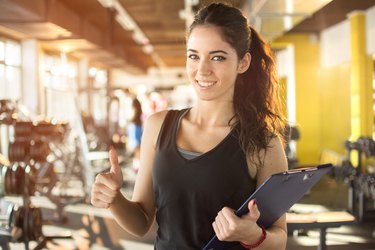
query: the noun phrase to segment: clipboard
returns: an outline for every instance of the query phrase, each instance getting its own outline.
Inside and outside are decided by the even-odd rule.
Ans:
[[[257,222],[261,226],[268,228],[285,213],[310,189],[332,168],[332,164],[323,164],[316,167],[308,168],[302,168],[290,170],[274,174],[267,178],[256,190],[242,205],[235,213],[239,217],[247,213],[248,213],[248,204],[252,199],[256,198],[258,208],[260,212],[260,217]],[[215,235],[201,250],[223,250],[240,243],[236,242],[220,241]]]

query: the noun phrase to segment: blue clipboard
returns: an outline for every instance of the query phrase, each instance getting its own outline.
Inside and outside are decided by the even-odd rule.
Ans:
[[[324,164],[316,167],[295,169],[278,173],[272,175],[260,186],[256,190],[243,204],[235,213],[238,217],[248,213],[248,202],[256,197],[258,208],[260,212],[260,217],[257,222],[261,226],[268,228],[294,205],[297,201],[301,199],[306,192],[310,189],[332,168],[332,164]],[[234,242],[220,241],[215,235],[201,250],[223,250],[240,243]]]

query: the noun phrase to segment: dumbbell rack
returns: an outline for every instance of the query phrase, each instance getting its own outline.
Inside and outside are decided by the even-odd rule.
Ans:
[[[29,175],[25,172],[24,178],[25,182],[24,191],[22,196],[22,200],[24,211],[23,230],[25,249],[28,250],[29,248],[29,240],[30,242],[29,234],[29,230],[34,229],[32,230],[36,230],[37,226],[35,224],[35,227],[31,227],[30,222],[31,221],[33,220],[31,216],[31,208],[32,204],[30,198],[29,190],[26,188],[30,185],[30,180]],[[40,237],[42,237],[41,227],[41,223],[40,226]],[[41,215],[40,213],[40,217],[41,219]],[[34,224],[36,223],[31,223]]]
[[[40,209],[35,207],[31,204],[30,195],[34,195],[36,184],[40,185],[44,190],[47,185],[49,194],[56,182],[49,177],[46,183],[40,178],[41,171],[35,169],[35,164],[43,163],[47,163],[46,159],[50,152],[48,142],[51,142],[51,136],[58,136],[53,129],[57,128],[52,124],[44,123],[40,123],[36,127],[32,121],[14,121],[13,124],[7,126],[13,128],[13,136],[14,140],[9,142],[8,154],[10,162],[13,163],[11,167],[5,167],[1,168],[1,177],[3,178],[4,192],[0,197],[6,193],[8,195],[22,195],[22,206],[13,206],[10,215],[9,222],[9,227],[12,231],[9,238],[6,234],[3,241],[6,249],[7,241],[12,240],[25,243],[25,249],[29,250],[29,241],[34,241],[38,243],[35,249],[41,249],[45,246],[47,241],[59,238],[71,238],[71,236],[59,236],[45,237],[42,233],[42,214]],[[58,211],[62,211],[62,203],[58,200],[56,201],[49,199],[57,205]],[[48,166],[44,169],[49,170],[53,170],[53,166]],[[59,137],[55,140],[63,139]],[[47,194],[42,191],[41,194]]]
[[[14,119],[14,115],[17,111],[17,106],[16,102],[9,100],[5,99],[1,99],[3,100],[0,100],[0,153],[4,155],[5,156],[9,155],[8,154],[7,148],[11,132],[10,129],[10,125],[13,123]]]
[[[4,166],[0,168],[1,172],[0,176],[1,180],[1,197],[7,195],[21,195],[22,199],[21,205],[15,204],[10,205],[9,217],[8,226],[3,231],[9,230],[8,234],[2,234],[2,248],[9,249],[9,242],[12,241],[23,242],[25,245],[25,249],[29,249],[29,240],[39,240],[42,236],[42,216],[40,208],[34,207],[31,203],[30,196],[31,194],[29,174],[30,167],[25,165],[16,163],[11,167]]]
[[[48,241],[52,241],[54,239],[71,239],[72,237],[71,235],[55,236],[49,236],[47,237],[43,235],[42,230],[42,217],[41,210],[34,209],[31,202],[29,192],[27,189],[28,186],[30,186],[30,179],[28,174],[25,174],[25,184],[24,195],[22,195],[22,198],[25,211],[24,216],[23,227],[25,238],[24,237],[25,250],[29,250],[29,240],[36,240],[37,244],[33,250],[40,250],[45,248]],[[32,234],[27,230],[33,230]],[[33,237],[29,238],[30,235],[33,235]],[[38,211],[41,213],[38,215]]]
[[[358,158],[357,160],[358,164],[355,169],[350,161],[345,162],[342,167],[346,169],[346,179],[349,186],[348,208],[357,218],[359,222],[363,222],[365,217],[367,217],[371,214],[375,213],[375,175],[373,174],[366,173],[363,164],[363,155],[367,158],[374,157],[375,155],[375,143],[371,138],[361,137],[356,141],[352,142],[347,141],[345,144],[348,154],[348,159],[350,159],[351,152],[354,150],[357,151]],[[372,210],[366,211],[366,205],[370,202],[372,202],[373,206]]]
[[[81,147],[77,147],[76,143],[73,145],[64,145],[67,134],[68,128],[67,124],[54,124],[47,122],[17,121],[13,123],[14,131],[14,140],[9,143],[8,155],[11,162],[17,162],[21,161],[30,164],[37,173],[37,191],[42,195],[46,197],[57,206],[57,219],[63,222],[66,218],[63,214],[64,206],[79,202],[84,201],[87,193],[86,177],[91,174],[87,171],[83,171],[80,159]],[[70,188],[70,184],[77,180],[83,185],[80,189],[86,192],[80,196],[76,196],[76,193],[72,194],[67,194],[66,190]]]
[[[5,181],[2,182],[4,189],[0,191],[5,191],[0,195],[21,195],[22,200],[21,205],[13,204],[10,207],[9,218],[7,230],[10,232],[4,234],[4,229],[0,235],[0,246],[4,249],[9,249],[9,241],[23,242],[26,250],[30,250],[29,243],[30,241],[34,241],[37,243],[34,250],[37,250],[45,248],[47,242],[56,239],[70,239],[72,235],[54,236],[44,236],[42,232],[42,225],[43,223],[42,212],[40,208],[33,206],[30,197],[33,191],[32,184],[33,186],[32,180],[30,177],[30,166],[25,166],[19,165],[14,169],[5,166],[1,168],[1,179]],[[23,169],[23,171],[18,171],[17,173],[24,173],[18,175],[16,179],[7,178],[7,176],[15,176],[12,174],[16,173],[16,169]],[[21,188],[14,189],[16,186]]]

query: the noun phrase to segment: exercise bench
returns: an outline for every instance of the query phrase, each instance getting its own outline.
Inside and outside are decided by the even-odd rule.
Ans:
[[[287,223],[288,231],[292,231],[300,229],[319,229],[320,231],[318,250],[327,250],[326,241],[326,230],[329,228],[339,227],[345,225],[351,225],[356,223],[355,217],[351,214],[345,211],[326,211],[328,212],[306,213],[287,213],[286,219]]]

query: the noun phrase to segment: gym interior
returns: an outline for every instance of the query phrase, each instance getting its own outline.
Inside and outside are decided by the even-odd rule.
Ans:
[[[142,121],[155,112],[167,109],[181,109],[194,104],[194,95],[185,72],[186,51],[185,44],[186,30],[198,8],[214,1],[208,0],[11,0],[0,0],[0,245],[2,249],[105,249],[154,250],[156,224],[144,237],[136,238],[119,227],[108,210],[94,207],[90,204],[90,191],[96,175],[109,170],[108,148],[112,145],[117,150],[124,181],[121,191],[130,199],[139,167],[139,152],[132,145],[128,127],[134,114],[132,101],[135,97],[141,105]],[[290,170],[332,163],[333,169],[324,176],[287,211],[288,238],[287,250],[332,250],[375,249],[375,143],[374,139],[375,87],[375,0],[234,0],[230,2],[242,10],[253,26],[269,43],[275,57],[288,124],[285,136],[285,150]]]

